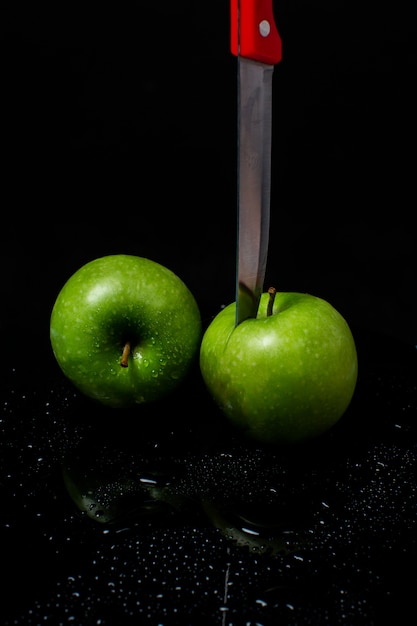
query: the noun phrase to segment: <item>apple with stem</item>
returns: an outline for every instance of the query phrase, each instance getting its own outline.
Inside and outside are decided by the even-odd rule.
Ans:
[[[181,279],[169,269],[154,261],[139,256],[116,254],[95,259],[84,265],[69,278],[57,296],[50,318],[50,339],[54,355],[65,376],[84,394],[105,405],[113,407],[128,407],[157,400],[177,387],[184,379],[198,353],[201,340],[202,326],[199,308],[193,295]]]
[[[331,428],[341,418],[351,401],[356,386],[358,371],[357,351],[351,330],[342,315],[327,301],[309,294],[289,292],[277,292],[273,288],[262,294],[256,318],[248,319],[235,326],[236,303],[229,304],[215,316],[204,333],[200,349],[200,369],[207,388],[223,413],[249,436],[263,442],[281,444],[301,442],[317,437]]]

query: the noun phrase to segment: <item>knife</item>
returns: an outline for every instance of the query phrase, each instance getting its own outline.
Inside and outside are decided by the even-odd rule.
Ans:
[[[264,282],[268,251],[269,234],[272,106],[272,81],[274,66],[282,59],[282,43],[274,20],[272,0],[230,0],[231,20],[231,51],[237,57],[238,69],[238,201],[236,295],[236,326],[249,317],[256,317]]]

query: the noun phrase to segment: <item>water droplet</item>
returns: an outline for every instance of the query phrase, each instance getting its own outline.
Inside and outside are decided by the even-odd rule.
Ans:
[[[151,478],[141,477],[139,480],[140,483],[148,485],[155,485],[157,484],[157,480]]]

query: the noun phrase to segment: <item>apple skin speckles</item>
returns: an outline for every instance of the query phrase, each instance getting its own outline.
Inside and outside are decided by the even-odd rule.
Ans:
[[[225,415],[249,436],[261,441],[280,444],[295,443],[314,438],[330,429],[343,415],[351,401],[356,386],[358,371],[357,353],[354,338],[346,321],[327,301],[308,294],[276,292],[271,316],[267,315],[269,294],[262,295],[256,319],[248,319],[235,327],[236,304],[232,303],[219,312],[204,333],[200,350],[200,367],[204,381],[213,398]]]
[[[114,407],[127,407],[157,400],[176,388],[185,377],[198,354],[202,333],[201,317],[196,300],[184,282],[169,269],[149,259],[136,256],[119,254],[102,257],[85,264],[69,278],[56,298],[50,318],[50,337],[53,353],[65,376],[86,395],[101,403]],[[123,351],[128,340],[130,344],[126,363],[121,363]]]

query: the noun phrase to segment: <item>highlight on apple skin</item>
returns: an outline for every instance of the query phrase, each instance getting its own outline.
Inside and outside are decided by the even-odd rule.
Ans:
[[[64,374],[84,394],[105,405],[113,407],[129,407],[157,400],[178,387],[187,375],[192,363],[197,357],[201,340],[202,326],[200,312],[195,298],[183,281],[169,269],[147,258],[131,255],[116,254],[94,259],[77,270],[66,282],[57,296],[50,318],[50,337],[53,353]]]
[[[217,314],[204,333],[200,350],[200,368],[206,387],[225,416],[250,437],[263,442],[277,444],[289,444],[310,440],[326,432],[338,422],[351,402],[357,384],[358,364],[355,342],[349,326],[341,314],[326,301],[312,295],[292,292],[276,292],[273,288],[270,293],[263,293],[256,318],[247,319],[235,327],[236,303],[231,303]]]

